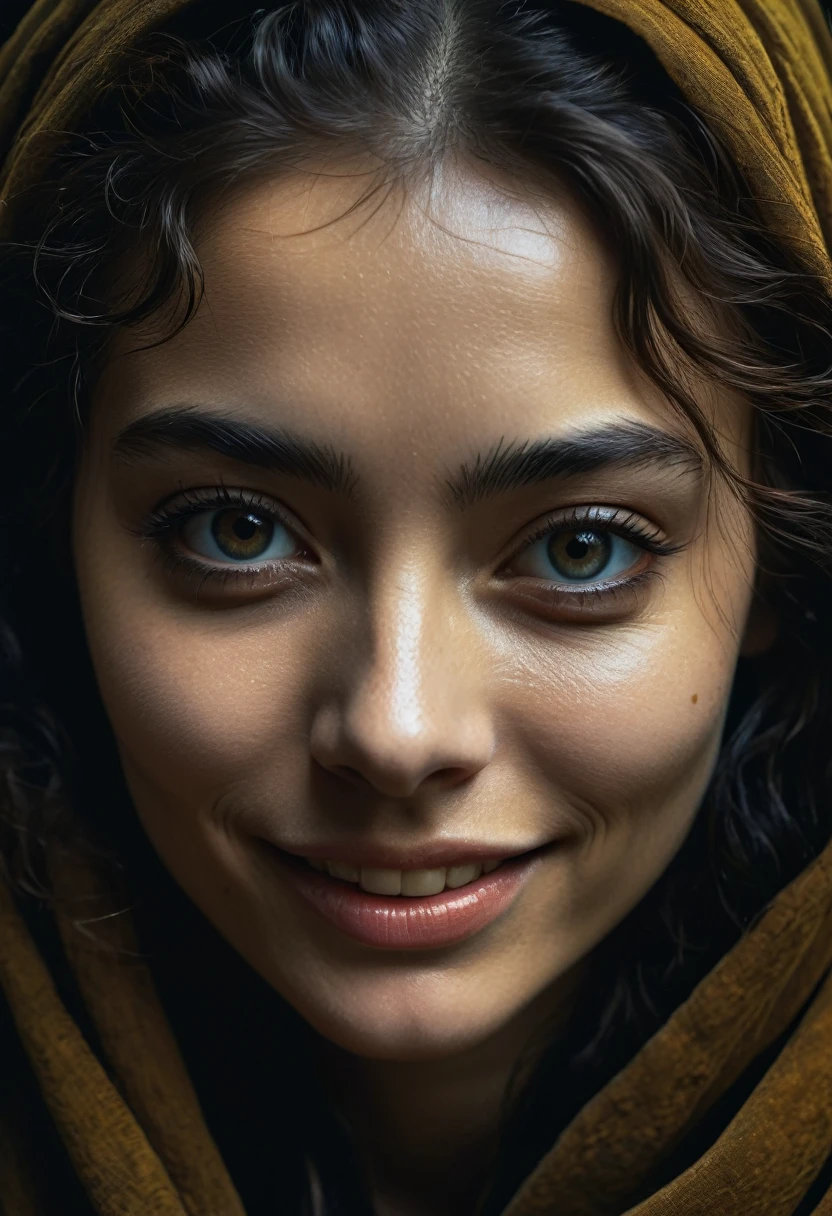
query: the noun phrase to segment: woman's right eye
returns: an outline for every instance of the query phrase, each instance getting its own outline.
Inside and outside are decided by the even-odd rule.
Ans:
[[[298,542],[284,525],[263,512],[237,507],[224,507],[191,514],[177,529],[180,537],[190,551],[199,557],[224,564],[230,562],[235,565],[285,559],[294,556],[299,548]]]

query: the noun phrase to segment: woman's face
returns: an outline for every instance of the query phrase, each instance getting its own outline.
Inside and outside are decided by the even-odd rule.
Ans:
[[[296,177],[253,187],[216,210],[199,243],[207,292],[196,317],[172,342],[131,354],[151,334],[121,334],[97,387],[75,502],[74,555],[93,662],[139,819],[171,874],[234,948],[325,1037],[370,1058],[434,1059],[480,1042],[535,1010],[552,1012],[590,952],[658,880],[687,835],[714,766],[737,657],[744,643],[754,578],[753,530],[748,516],[718,481],[707,483],[688,426],[630,366],[612,329],[615,266],[569,199],[542,204],[459,162],[422,191],[394,194],[342,218],[367,181],[350,176]],[[746,469],[747,407],[731,396],[702,392],[702,405],[737,468]]]

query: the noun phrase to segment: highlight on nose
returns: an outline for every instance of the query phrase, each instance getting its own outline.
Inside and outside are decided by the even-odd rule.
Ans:
[[[426,781],[449,788],[473,776],[488,764],[494,749],[493,733],[485,715],[472,708],[462,715],[450,713],[440,704],[435,714],[427,712],[422,715],[420,729],[403,732],[396,729],[395,719],[375,708],[366,696],[361,703],[340,707],[331,703],[321,709],[314,719],[310,741],[311,757],[324,769],[356,785],[369,786],[387,797],[409,797]]]

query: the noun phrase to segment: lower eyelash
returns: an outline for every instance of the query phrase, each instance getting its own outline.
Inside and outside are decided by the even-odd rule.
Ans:
[[[563,585],[554,584],[557,588],[557,594],[562,599],[567,597],[571,603],[577,600],[581,603],[596,602],[603,600],[609,602],[624,595],[628,595],[635,592],[644,586],[650,580],[656,578],[663,579],[663,573],[652,566],[629,578],[620,579],[606,584],[600,583],[595,586],[580,587],[563,591]]]
[[[639,518],[635,513],[618,511],[606,516],[600,516],[597,509],[583,510],[575,508],[569,516],[555,516],[543,521],[533,533],[525,539],[521,548],[515,552],[515,558],[525,552],[542,538],[585,529],[620,536],[644,552],[659,557],[671,556],[685,550],[689,542],[676,543],[661,540],[658,533],[649,533],[641,526],[634,526],[631,521]],[[618,575],[609,580],[584,585],[540,579],[538,591],[525,593],[524,598],[549,601],[554,612],[568,607],[578,611],[612,606],[617,599],[635,596],[653,578],[663,579],[663,572],[654,565],[628,578]]]
[[[165,573],[169,575],[179,571],[189,576],[199,576],[200,580],[196,593],[197,599],[204,583],[221,586],[233,581],[235,586],[250,589],[260,585],[260,577],[264,569],[271,571],[279,571],[289,564],[273,560],[264,565],[256,566],[251,564],[214,568],[167,546],[162,538],[156,538],[154,542],[157,557],[162,561]]]
[[[177,550],[173,545],[171,539],[178,526],[195,515],[222,509],[236,509],[253,511],[283,527],[296,536],[294,530],[266,496],[256,492],[230,490],[222,485],[207,491],[190,490],[182,494],[188,506],[175,508],[158,507],[135,529],[131,529],[140,539],[151,542],[158,557],[163,560],[166,575],[181,571],[189,575],[200,575],[200,581],[196,596],[205,583],[224,585],[231,582],[244,589],[252,589],[260,584],[260,577],[265,569],[271,572],[280,571],[290,566],[290,562],[274,559],[258,564],[252,563],[213,567],[208,563]]]
[[[569,608],[577,613],[586,612],[587,624],[591,624],[593,612],[612,609],[618,601],[632,601],[653,580],[664,581],[664,573],[659,569],[651,567],[628,579],[621,579],[616,582],[574,588],[552,582],[534,591],[524,589],[521,594],[523,599],[550,610],[553,615],[561,615]],[[573,624],[581,623],[574,619]]]

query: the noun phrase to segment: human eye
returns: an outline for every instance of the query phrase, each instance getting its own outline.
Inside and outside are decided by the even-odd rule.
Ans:
[[[535,580],[524,585],[524,593],[541,599],[551,608],[567,611],[609,608],[614,601],[619,609],[650,579],[657,576],[659,559],[681,551],[686,545],[672,543],[657,527],[633,511],[601,506],[586,506],[548,516],[531,533],[504,570],[504,574],[522,580]]]
[[[288,567],[311,556],[309,548],[299,536],[299,528],[275,501],[260,493],[222,486],[188,490],[154,508],[139,528],[139,535],[153,543],[161,556],[166,559],[168,570],[199,576],[200,590],[206,583],[226,586],[230,583],[250,589],[272,583],[285,575]]]

